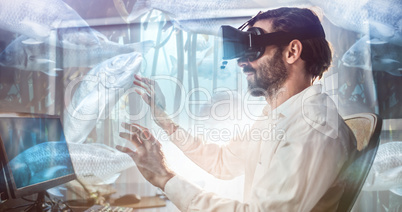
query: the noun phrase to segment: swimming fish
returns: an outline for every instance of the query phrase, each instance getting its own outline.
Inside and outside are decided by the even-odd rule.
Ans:
[[[343,55],[342,60],[345,66],[352,67],[357,67],[366,70],[380,71],[384,71],[392,75],[397,76],[402,76],[402,55],[399,53],[402,52],[402,47],[388,43],[375,43],[378,42],[374,39],[370,39],[367,35],[360,39]]]
[[[85,144],[72,143],[68,143],[68,147],[70,152],[71,158],[74,168],[78,180],[85,185],[95,185],[108,184],[112,183],[119,177],[121,172],[131,167],[135,166],[135,164],[131,157],[126,154],[119,151],[104,144],[91,143]]]
[[[127,44],[120,44],[110,41],[100,33],[95,31],[95,33],[99,39],[100,44],[95,47],[86,49],[78,48],[67,48],[55,47],[47,43],[40,43],[32,45],[23,43],[23,41],[29,38],[24,35],[20,36],[10,43],[4,51],[0,53],[0,66],[17,68],[17,69],[29,71],[39,71],[51,75],[55,75],[55,71],[60,71],[65,68],[74,67],[92,67],[101,62],[119,54],[124,54],[134,52],[146,53],[154,46],[154,42],[149,40],[143,42]]]
[[[236,25],[240,25],[246,21],[252,16],[258,13],[261,8],[259,4],[252,1],[232,0],[223,0],[217,1],[213,0],[197,1],[183,1],[161,0],[137,0],[133,6],[129,15],[126,19],[130,23],[142,15],[154,9],[164,12],[171,18],[175,26],[188,32],[194,32],[202,34],[218,35],[220,26],[225,24]],[[120,14],[126,14],[129,12],[121,11]]]
[[[377,154],[374,160],[372,167],[364,184],[362,190],[371,191],[391,190],[393,192],[401,196],[402,196],[402,141],[396,141],[394,142],[390,142],[380,145],[378,149]]]
[[[369,38],[376,38],[380,40],[402,46],[402,1],[398,0],[385,0],[381,1],[371,0],[356,0],[352,1],[346,0],[334,0],[330,1],[312,0],[308,0],[311,4],[318,6],[323,10],[325,15],[333,24],[345,29],[371,36]]]
[[[214,70],[213,58],[209,57],[204,57],[206,58],[200,58],[197,62],[196,64],[197,68],[198,76],[207,79],[212,79]],[[177,74],[177,60],[175,56],[169,55],[172,66],[170,71],[169,72],[170,76],[176,76]],[[217,78],[222,80],[226,79],[231,76],[231,73],[226,70],[218,69],[217,74]],[[184,64],[185,70],[189,69],[188,68],[188,63]]]
[[[73,167],[71,162],[62,154],[68,153],[67,146],[65,142],[45,142],[33,146],[19,154],[15,157],[9,162],[9,166],[13,174],[17,189],[19,188],[38,183],[55,178],[63,176],[74,173]]]
[[[67,142],[78,143],[83,143],[91,131],[95,126],[98,120],[106,118],[119,98],[125,93],[125,89],[130,88],[134,79],[134,74],[138,73],[141,67],[142,58],[141,54],[137,52],[119,55],[109,59],[99,64],[88,72],[85,76],[76,79],[70,82],[66,88],[65,95],[65,102],[67,105],[63,113],[63,125]],[[80,84],[73,94],[74,87]]]
[[[33,184],[65,175],[75,173],[78,180],[85,185],[109,184],[115,181],[121,172],[136,165],[130,156],[117,150],[103,144],[92,143],[88,144],[67,143],[63,141],[56,141],[52,142],[46,142],[38,144],[26,150],[18,155],[10,161],[10,166],[16,181],[17,187],[20,187]]]
[[[42,42],[47,42],[53,45],[76,48],[86,48],[93,47],[99,44],[99,40],[87,23],[81,18],[79,14],[68,5],[61,0],[33,0],[29,1],[23,0],[14,0],[10,1],[0,1],[0,29],[2,29],[28,36],[30,39],[23,41],[28,44]]]

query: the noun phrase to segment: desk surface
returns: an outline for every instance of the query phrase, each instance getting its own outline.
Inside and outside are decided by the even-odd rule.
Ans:
[[[158,196],[142,196],[140,202],[132,204],[124,205],[120,205],[118,206],[134,208],[136,209],[147,208],[163,207],[166,206],[166,201]],[[111,205],[113,205],[112,203]]]
[[[118,206],[130,208],[139,209],[156,208],[165,207],[166,205],[166,201],[158,196],[142,196],[141,199],[141,201],[137,203],[124,205],[118,205],[110,204],[113,206]],[[85,206],[70,206],[73,210],[75,212],[82,212],[89,208],[88,206],[84,207]]]

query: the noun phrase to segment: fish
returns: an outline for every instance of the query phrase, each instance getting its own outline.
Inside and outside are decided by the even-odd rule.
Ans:
[[[82,48],[84,49],[94,47],[99,44],[99,40],[86,21],[81,18],[79,14],[62,0],[34,0],[30,1],[22,0],[15,0],[11,1],[0,1],[0,29],[1,29],[28,36],[30,39],[23,41],[28,44],[33,44],[43,42],[47,42],[53,45],[75,48]]]
[[[118,150],[108,146],[104,144],[94,143],[83,144],[75,143],[68,143],[68,146],[73,166],[78,180],[85,185],[99,185],[110,184],[116,181],[116,180],[120,175],[120,173],[127,169],[135,166],[135,163],[130,156]]]
[[[4,51],[0,53],[0,67],[10,67],[28,71],[37,71],[42,72],[48,75],[54,76],[57,71],[61,71],[65,68],[76,67],[93,67],[99,63],[112,57],[117,55],[135,52],[145,53],[155,46],[154,41],[149,40],[137,43],[123,44],[116,43],[109,40],[99,32],[95,32],[100,41],[100,45],[95,47],[86,49],[78,48],[73,49],[69,48],[55,47],[47,43],[41,43],[33,45],[23,43],[28,37],[23,34],[10,43]]]
[[[355,67],[367,70],[380,71],[384,71],[392,75],[397,76],[402,76],[402,55],[399,53],[402,52],[402,47],[400,46],[389,43],[379,42],[373,39],[372,40],[367,34],[360,39],[353,45],[345,53],[342,57],[342,61],[345,66],[351,67]]]
[[[225,0],[217,1],[213,0],[197,1],[183,1],[161,0],[137,0],[133,6],[126,20],[130,23],[146,13],[154,9],[164,12],[172,19],[174,26],[188,32],[211,35],[218,35],[220,26],[225,24],[240,25],[256,14],[261,10],[261,5],[253,1],[231,0]],[[124,9],[120,6],[121,13],[124,17],[128,12],[122,10]]]
[[[361,190],[370,191],[376,191],[389,190],[394,193],[402,196],[402,141],[395,141],[382,144],[379,147],[371,169]]]
[[[65,93],[65,102],[66,106],[63,112],[63,124],[67,142],[78,143],[84,143],[89,134],[99,120],[107,118],[111,110],[118,100],[124,93],[126,89],[130,88],[134,79],[134,74],[138,73],[141,67],[142,55],[136,51],[132,53],[123,54],[113,57],[99,64],[82,77],[76,78],[67,85]],[[79,85],[73,94],[73,89],[79,84]]]
[[[402,1],[398,0],[385,0],[381,1],[371,0],[356,0],[354,1],[342,0],[324,1],[318,0],[308,0],[312,5],[320,7],[323,11],[326,18],[335,25],[348,30],[368,35],[372,38],[376,38],[380,40],[402,46],[402,15]]]
[[[13,174],[15,183],[17,188],[20,188],[63,176],[74,173],[73,165],[69,159],[62,154],[68,153],[66,142],[44,142],[31,147],[19,154],[15,157],[9,162],[9,166]]]
[[[209,36],[207,35],[201,35],[203,36],[198,36],[197,40],[196,45],[195,47],[197,52],[201,52],[212,48],[212,44],[209,39]],[[189,45],[190,39],[187,39],[186,43],[185,44],[184,48],[187,52],[189,49]]]
[[[30,185],[47,180],[63,176],[67,174],[75,173],[77,180],[86,185],[100,185],[109,184],[115,181],[122,171],[135,166],[134,162],[130,156],[104,144],[93,143],[87,144],[67,143],[64,141],[52,141],[38,144],[26,150],[18,155],[10,161],[10,167],[15,177],[17,187]]]
[[[207,79],[211,80],[213,77],[214,66],[213,59],[212,57],[205,57],[199,59],[196,64],[197,68],[198,76]],[[175,56],[169,55],[172,66],[169,75],[172,76],[176,76],[177,74],[177,60]],[[220,69],[219,69],[217,73],[217,78],[221,80],[225,80],[231,76],[231,72],[226,70]],[[184,64],[185,70],[189,69],[188,68],[188,63]]]
[[[123,1],[121,0],[113,0],[114,5],[116,9],[120,15],[123,20],[127,23],[129,23],[128,18],[129,14]]]

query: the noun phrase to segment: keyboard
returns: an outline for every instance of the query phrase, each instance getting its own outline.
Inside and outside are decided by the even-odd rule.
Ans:
[[[84,211],[87,212],[131,212],[135,210],[133,208],[117,206],[107,206],[97,205],[93,205],[93,206],[86,210]]]

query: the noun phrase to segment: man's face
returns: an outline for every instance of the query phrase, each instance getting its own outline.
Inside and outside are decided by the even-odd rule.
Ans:
[[[243,72],[247,75],[248,87],[249,90],[253,96],[271,96],[277,92],[283,84],[287,77],[287,71],[284,63],[282,59],[282,53],[277,47],[273,56],[264,56],[253,62],[252,63],[248,62],[247,65],[243,66]]]
[[[288,74],[286,67],[282,58],[282,51],[278,47],[274,46],[267,46],[265,50],[264,55],[260,58],[256,60],[251,62],[247,60],[241,59],[237,62],[239,66],[243,67],[243,72],[247,75],[248,87],[249,90],[253,96],[271,96],[275,94],[281,87],[287,78]],[[263,29],[268,33],[271,31],[271,23],[265,20],[256,22],[255,27],[259,27]]]

